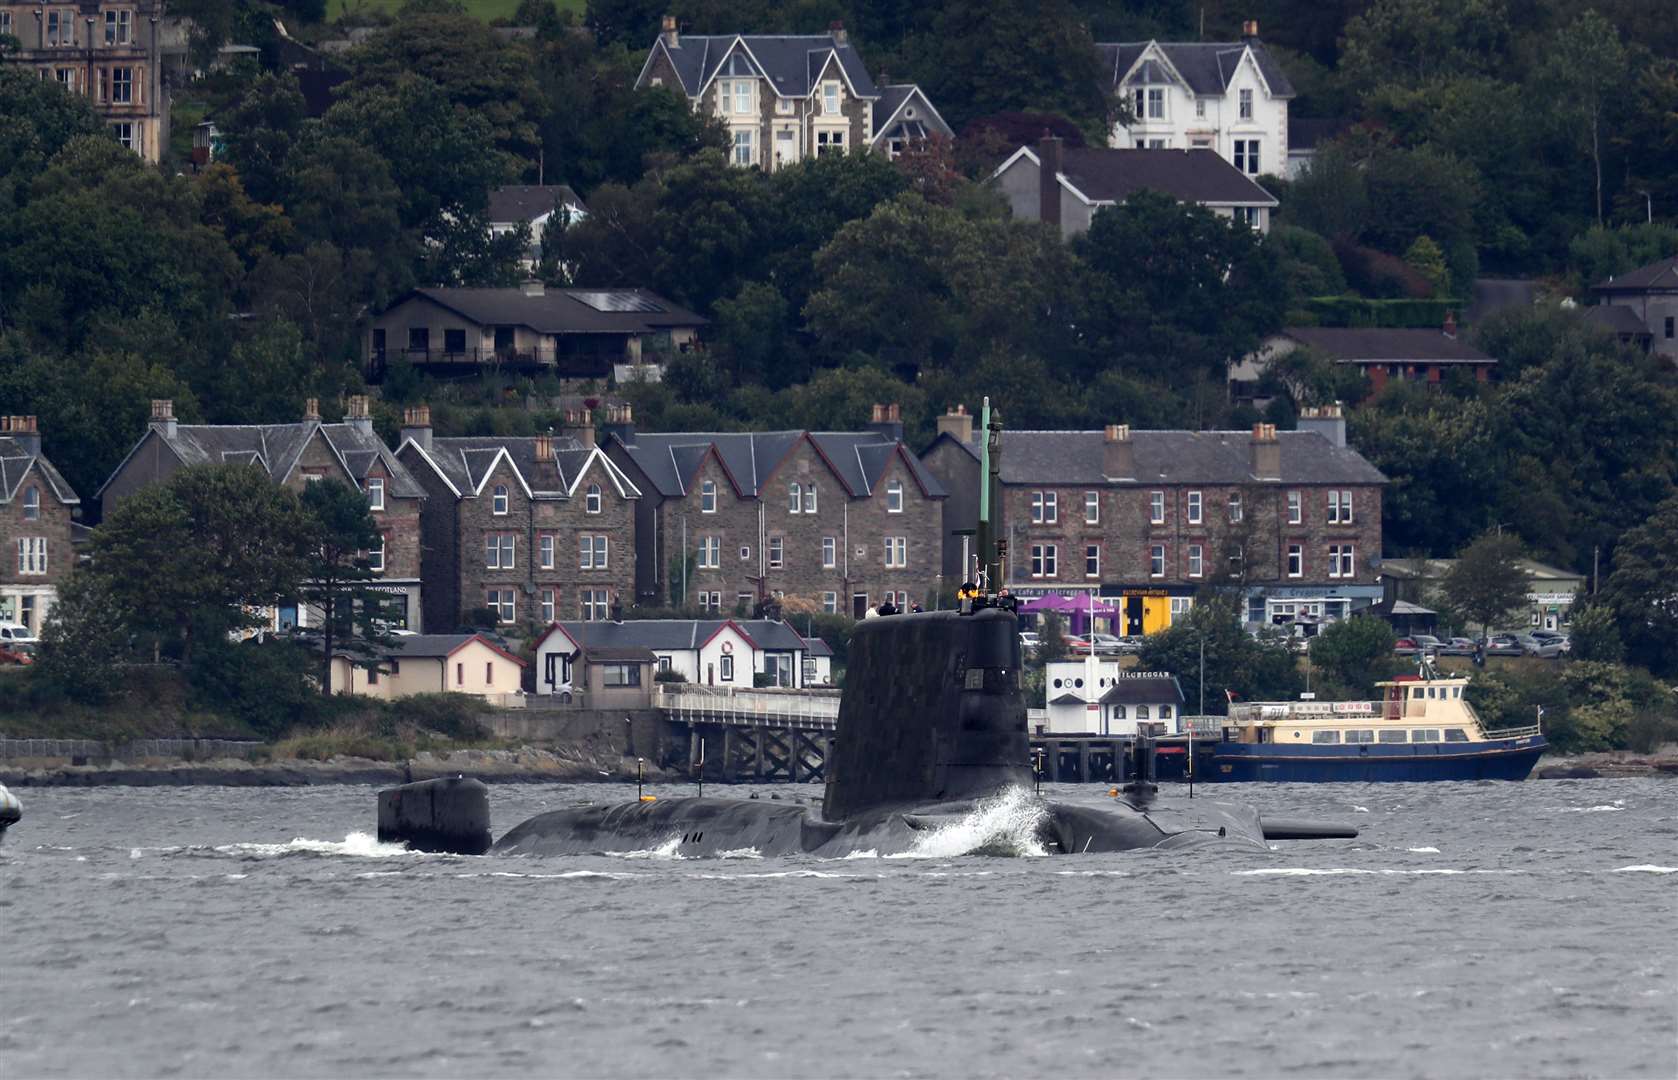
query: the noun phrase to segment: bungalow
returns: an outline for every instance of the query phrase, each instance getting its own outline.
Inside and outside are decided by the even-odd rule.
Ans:
[[[1487,383],[1497,360],[1460,339],[1454,315],[1448,313],[1440,330],[1404,328],[1357,327],[1289,327],[1263,342],[1259,349],[1231,365],[1229,374],[1231,399],[1254,400],[1259,379],[1272,362],[1301,348],[1311,348],[1335,364],[1356,366],[1368,373],[1371,396],[1378,394],[1389,381],[1421,381],[1437,390],[1449,370],[1468,371],[1476,382]]]
[[[376,666],[366,668],[345,652],[334,655],[331,668],[332,693],[392,700],[424,693],[465,693],[484,697],[519,694],[525,662],[481,634],[400,635],[384,648]]]
[[[1097,210],[1123,202],[1139,191],[1150,190],[1208,208],[1220,216],[1241,221],[1262,233],[1269,232],[1270,212],[1279,204],[1275,197],[1211,149],[1119,149],[1063,147],[1060,138],[1051,136],[1040,140],[1036,148],[1020,147],[991,175],[1018,219],[1052,222],[1066,238],[1087,231]]]
[[[809,637],[804,639],[806,651],[803,663],[804,677],[804,685],[808,687],[832,685],[832,663],[834,656],[832,648],[821,637]]]
[[[603,380],[613,375],[614,365],[652,363],[662,356],[690,350],[708,320],[644,289],[546,289],[541,281],[529,281],[516,288],[417,288],[405,293],[373,317],[364,342],[364,360],[370,379],[379,380],[391,361],[401,359],[429,371],[465,373],[489,366],[549,372],[564,378]]]
[[[643,620],[623,622],[569,622],[552,624],[536,645],[536,694],[570,695],[578,654],[593,656],[602,648],[632,647],[650,650],[658,673],[673,672],[689,682],[715,686],[752,688],[758,675],[767,676],[773,685],[792,688],[810,686],[807,664],[808,644],[789,625],[773,620]]]
[[[1162,724],[1164,732],[1176,732],[1185,698],[1178,680],[1172,673],[1121,668],[1118,658],[1097,658],[1093,659],[1056,661],[1045,664],[1046,722],[1043,733],[1064,734],[1136,735],[1142,724]]]

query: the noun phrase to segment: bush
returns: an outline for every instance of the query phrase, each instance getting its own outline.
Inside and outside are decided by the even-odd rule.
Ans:
[[[1365,695],[1373,694],[1375,682],[1388,677],[1396,666],[1393,653],[1394,635],[1388,624],[1378,618],[1359,616],[1335,622],[1324,629],[1310,642],[1310,661],[1330,680]]]
[[[688,682],[687,677],[682,672],[672,669],[655,671],[654,678],[655,683],[677,684]]]
[[[479,719],[480,704],[467,695],[446,693],[413,695],[389,704],[387,708],[391,717],[421,729],[451,738],[466,741],[479,741],[490,737],[490,732]]]
[[[288,639],[235,642],[223,637],[207,637],[200,642],[195,660],[188,674],[195,702],[202,708],[230,713],[265,738],[274,738],[295,725],[313,725],[341,706],[322,697],[309,677],[315,673],[317,657],[313,650]]]

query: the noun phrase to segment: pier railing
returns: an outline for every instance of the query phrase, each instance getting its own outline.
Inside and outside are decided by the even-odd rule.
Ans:
[[[742,689],[674,683],[657,685],[653,704],[665,711],[670,719],[704,723],[828,730],[837,729],[841,692],[833,690],[804,690]]]

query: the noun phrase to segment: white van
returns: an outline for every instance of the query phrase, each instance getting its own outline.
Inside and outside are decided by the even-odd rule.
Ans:
[[[34,642],[38,640],[34,632],[22,624],[13,622],[0,622],[0,647],[13,642]]]

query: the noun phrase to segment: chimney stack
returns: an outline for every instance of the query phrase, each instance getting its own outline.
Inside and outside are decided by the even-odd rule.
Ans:
[[[1280,446],[1277,435],[1277,430],[1274,424],[1259,423],[1254,425],[1251,443],[1251,472],[1257,480],[1279,480],[1281,476]]]
[[[1134,480],[1136,476],[1134,445],[1129,425],[1106,425],[1104,433],[1102,470],[1105,478],[1116,480]]]
[[[310,397],[305,399],[305,405],[302,418],[302,422],[320,422],[321,418],[319,408],[318,398]]]
[[[422,449],[429,452],[432,444],[432,426],[429,405],[424,403],[404,409],[402,429],[400,431],[400,444],[411,440]]]
[[[1046,129],[1038,144],[1039,170],[1039,220],[1054,225],[1058,230],[1061,226],[1059,174],[1063,171],[1063,141]]]
[[[177,424],[173,409],[172,399],[153,399],[151,403],[150,426],[165,438],[171,439],[176,436]]]
[[[664,14],[661,20],[661,38],[668,48],[680,48],[679,34],[676,17],[671,14]]]
[[[1307,407],[1300,413],[1296,427],[1301,432],[1314,431],[1320,434],[1335,446],[1342,448],[1347,446],[1346,423],[1341,403],[1335,403],[1318,407]]]
[[[842,21],[834,20],[830,25],[830,33],[835,46],[843,47],[848,45],[848,34]]]
[[[534,442],[534,452],[535,460],[539,463],[546,463],[554,461],[554,450],[553,437],[551,432],[536,435]]]
[[[950,408],[947,413],[937,418],[936,424],[939,435],[947,434],[959,442],[965,444],[971,443],[973,435],[973,418],[967,411],[964,405],[957,405]]]
[[[0,434],[8,435],[23,449],[29,454],[37,456],[41,453],[41,438],[39,433],[37,417],[33,415],[13,415],[0,417]]]
[[[522,282],[520,287],[523,295],[529,297],[541,297],[545,295],[545,285],[541,280],[532,278]]]
[[[1445,336],[1450,339],[1456,339],[1458,331],[1458,327],[1454,312],[1455,311],[1447,310],[1444,319],[1442,331]]]
[[[1259,38],[1259,25],[1257,20],[1247,20],[1243,22],[1242,31],[1243,40],[1253,40]]]
[[[592,413],[588,408],[568,409],[565,414],[564,431],[579,442],[585,448],[595,446],[595,433]]]
[[[345,422],[357,430],[369,435],[374,433],[369,411],[369,403],[367,395],[351,395],[347,398],[346,407]]]
[[[881,404],[873,405],[870,429],[891,442],[901,442],[903,437],[903,425],[901,419],[900,407],[897,403]]]
[[[635,444],[635,429],[632,406],[626,402],[622,404],[608,404],[604,406],[605,421],[601,429],[602,439],[615,436],[626,446]]]

